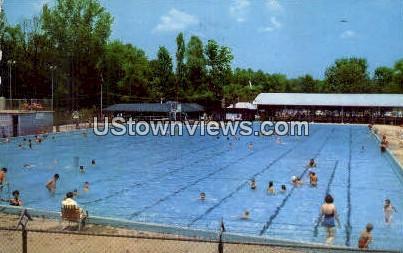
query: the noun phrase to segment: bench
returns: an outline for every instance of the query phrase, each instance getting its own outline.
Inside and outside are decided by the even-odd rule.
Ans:
[[[85,221],[87,217],[87,216],[81,214],[80,208],[76,206],[62,206],[61,211],[61,221],[59,222],[68,221],[69,223],[73,222],[78,223],[78,231],[82,230],[81,229],[81,227],[85,225]]]

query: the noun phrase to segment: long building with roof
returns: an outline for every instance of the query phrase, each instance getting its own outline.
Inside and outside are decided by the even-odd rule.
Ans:
[[[141,103],[119,104],[115,104],[110,106],[103,110],[105,112],[113,115],[114,116],[121,116],[126,118],[131,117],[135,119],[144,120],[174,120],[195,119],[199,119],[201,115],[204,111],[204,107],[198,104],[194,103],[185,103],[167,102],[165,103]]]
[[[319,122],[346,123],[371,123],[394,124],[403,124],[403,94],[335,94],[327,93],[323,94],[315,93],[261,93],[255,99],[253,103],[257,105],[259,114],[261,119],[278,120],[305,120]]]

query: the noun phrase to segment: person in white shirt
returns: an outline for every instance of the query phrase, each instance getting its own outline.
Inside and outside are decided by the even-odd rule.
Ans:
[[[80,218],[84,218],[88,216],[88,212],[83,209],[79,207],[78,203],[73,199],[74,195],[74,193],[72,192],[68,192],[66,195],[65,199],[62,202],[62,206],[63,208],[68,207],[74,207],[79,208],[80,212]]]

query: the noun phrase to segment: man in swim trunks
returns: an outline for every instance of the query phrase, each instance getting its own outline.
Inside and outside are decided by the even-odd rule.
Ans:
[[[311,171],[313,172],[310,172],[309,176],[310,180],[310,185],[314,187],[316,187],[317,186],[318,178],[315,172]]]
[[[57,182],[59,178],[59,174],[55,174],[52,178],[53,179],[51,179],[47,182],[46,186],[49,191],[54,192],[56,189],[56,182]]]
[[[361,249],[368,249],[369,244],[372,242],[372,236],[371,231],[373,230],[373,226],[372,224],[368,224],[367,223],[366,228],[361,234],[358,243],[358,247]]]

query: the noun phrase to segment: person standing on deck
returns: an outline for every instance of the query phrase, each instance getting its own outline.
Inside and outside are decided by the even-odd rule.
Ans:
[[[4,190],[3,189],[4,184],[5,185],[7,170],[7,168],[2,168],[0,172],[0,191]]]

